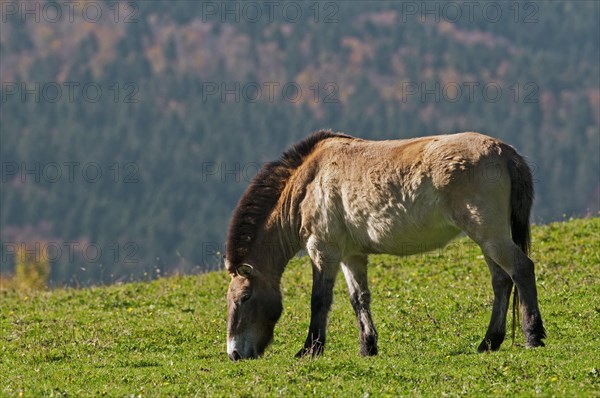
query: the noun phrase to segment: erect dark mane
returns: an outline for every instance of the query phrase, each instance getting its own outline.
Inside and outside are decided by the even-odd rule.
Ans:
[[[250,185],[240,199],[234,211],[229,225],[226,252],[227,263],[233,268],[239,266],[244,260],[255,240],[257,233],[263,226],[271,212],[277,203],[282,192],[288,180],[295,170],[303,163],[305,159],[313,150],[318,143],[326,139],[334,137],[354,138],[341,133],[335,133],[330,130],[321,130],[300,141],[284,152],[279,159],[265,164],[254,178]],[[234,268],[228,271],[235,272]]]

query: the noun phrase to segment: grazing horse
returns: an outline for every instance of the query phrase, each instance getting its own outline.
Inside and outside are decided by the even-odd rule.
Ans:
[[[287,150],[279,160],[265,164],[255,177],[235,208],[229,227],[225,263],[231,278],[228,294],[227,350],[230,360],[260,357],[272,339],[274,327],[282,312],[281,277],[289,260],[301,249],[305,249],[312,260],[313,281],[311,303],[311,319],[307,339],[297,356],[322,354],[325,345],[327,316],[332,303],[333,287],[340,264],[349,288],[350,300],[358,321],[361,355],[377,355],[377,334],[370,312],[370,296],[367,277],[367,254],[383,253],[404,256],[442,247],[463,231],[480,246],[491,274],[494,298],[490,324],[477,351],[498,350],[505,337],[507,311],[513,283],[519,294],[526,347],[544,346],[545,333],[538,305],[533,262],[527,256],[530,240],[529,218],[533,198],[532,175],[524,159],[510,146],[496,139],[476,133],[462,133],[403,140],[369,141],[330,131],[319,131]]]

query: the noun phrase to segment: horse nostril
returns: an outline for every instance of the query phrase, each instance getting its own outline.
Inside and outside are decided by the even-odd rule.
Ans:
[[[236,361],[242,358],[241,357],[237,350],[234,350],[229,356],[230,360],[235,361]]]

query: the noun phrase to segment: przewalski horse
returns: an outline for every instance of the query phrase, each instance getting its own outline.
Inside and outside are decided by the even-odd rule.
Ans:
[[[489,327],[477,351],[497,350],[505,338],[507,310],[513,282],[518,290],[522,312],[522,326],[528,347],[543,346],[544,330],[538,304],[533,262],[527,256],[530,240],[529,218],[533,197],[532,176],[524,159],[510,146],[496,139],[476,133],[464,133],[391,141],[368,141],[329,131],[320,131],[300,142],[284,153],[279,160],[266,164],[256,176],[238,203],[229,226],[226,255],[226,267],[231,276],[228,298],[227,353],[232,360],[259,357],[272,339],[274,327],[282,312],[280,281],[288,261],[301,249],[306,249],[312,261],[313,278],[310,325],[305,344],[297,356],[321,354],[325,346],[327,317],[332,301],[334,283],[340,264],[346,279],[359,328],[360,354],[377,355],[377,334],[370,312],[370,295],[367,279],[367,254],[386,253],[403,256],[441,247],[463,231],[480,246],[491,273],[494,298]]]

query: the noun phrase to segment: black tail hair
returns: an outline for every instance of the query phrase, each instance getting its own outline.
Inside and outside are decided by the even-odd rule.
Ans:
[[[531,209],[534,197],[533,180],[531,171],[525,160],[511,147],[506,144],[506,148],[510,154],[510,159],[508,163],[508,170],[511,182],[510,207],[510,212],[511,233],[513,242],[528,256],[531,244],[530,227],[530,217]],[[517,324],[520,323],[517,307],[519,300],[518,289],[514,285],[513,305],[512,310],[513,314],[512,325],[512,340],[513,346],[515,341],[515,335]]]

